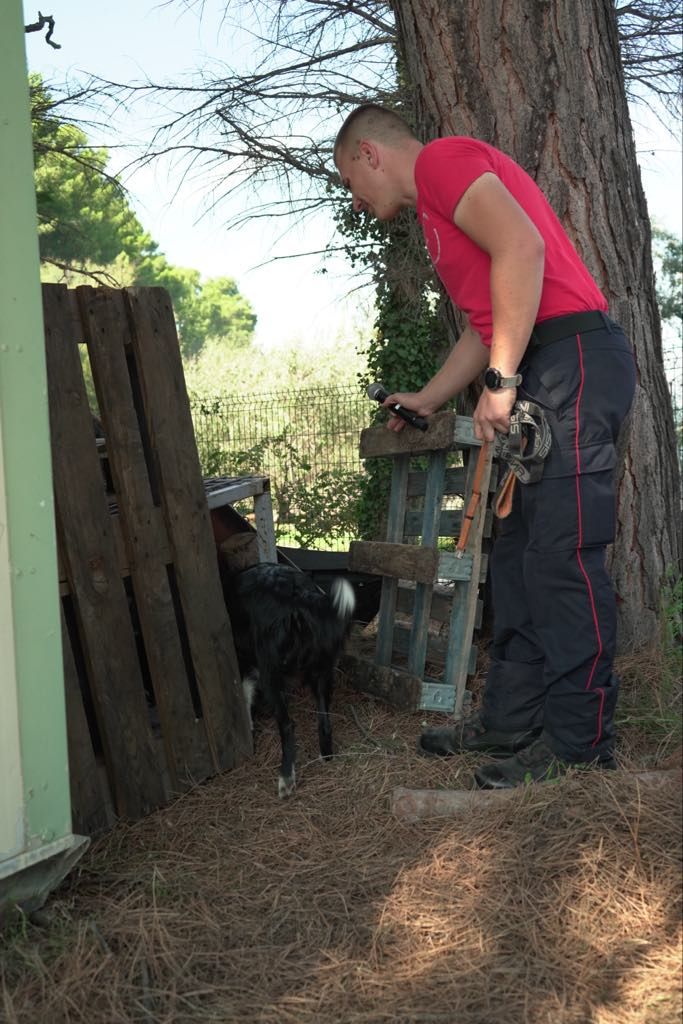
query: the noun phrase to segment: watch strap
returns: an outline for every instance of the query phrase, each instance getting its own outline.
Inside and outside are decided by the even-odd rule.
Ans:
[[[517,388],[522,382],[522,375],[518,373],[512,376],[506,377],[501,376],[499,388]]]
[[[491,390],[495,391],[503,389],[517,388],[522,383],[522,375],[518,373],[512,376],[504,377],[497,368],[489,367],[485,374],[484,378],[486,386]]]

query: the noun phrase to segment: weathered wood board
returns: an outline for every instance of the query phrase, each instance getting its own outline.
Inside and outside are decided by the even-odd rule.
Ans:
[[[467,675],[475,671],[477,650],[472,641],[475,627],[481,622],[482,604],[478,588],[485,578],[487,558],[481,543],[492,531],[492,510],[486,506],[494,478],[490,447],[483,449],[473,433],[472,421],[448,411],[430,417],[427,433],[406,429],[397,433],[378,425],[361,432],[361,457],[388,457],[393,461],[386,541],[353,541],[349,548],[349,566],[355,571],[382,576],[382,599],[378,616],[375,664],[383,671],[370,674],[366,661],[360,658],[356,671],[349,673],[362,689],[369,687],[386,695],[401,703],[414,697],[414,691],[390,675],[396,668],[394,657],[406,655],[409,678],[424,680],[415,707],[460,713],[464,700]],[[463,511],[474,489],[475,466],[479,461],[482,495],[462,550],[455,549],[455,542],[464,521]],[[426,665],[443,662],[443,680],[426,677]],[[462,465],[447,465],[448,452],[461,452]],[[443,631],[434,632],[435,616],[449,624]],[[455,550],[444,550],[440,540],[448,537]],[[408,621],[400,614],[408,605],[410,613]],[[412,587],[408,602],[405,595],[406,582]],[[451,587],[448,597],[444,597],[444,581]]]
[[[198,459],[171,304],[163,289],[122,290],[44,285],[43,295],[54,484],[62,600],[69,602],[69,627],[63,629],[73,813],[82,831],[98,831],[116,815],[135,819],[166,803],[173,796],[219,770],[239,764],[251,751],[251,737],[230,629],[217,571],[216,548]],[[87,349],[115,495],[107,495],[81,360],[84,345]],[[103,760],[107,783],[103,789],[99,764]]]

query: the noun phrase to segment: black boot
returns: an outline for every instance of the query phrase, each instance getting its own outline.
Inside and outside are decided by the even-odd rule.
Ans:
[[[430,728],[424,731],[418,741],[418,751],[425,756],[449,756],[459,753],[486,753],[496,757],[509,757],[529,745],[540,735],[541,727],[513,732],[489,729],[483,723],[479,712],[475,712],[451,727]]]
[[[486,789],[507,789],[536,782],[554,781],[565,775],[570,768],[584,770],[593,768],[615,770],[618,766],[612,754],[605,754],[588,763],[570,763],[559,759],[541,738],[506,760],[497,763],[484,765],[476,769],[475,777],[478,787]]]

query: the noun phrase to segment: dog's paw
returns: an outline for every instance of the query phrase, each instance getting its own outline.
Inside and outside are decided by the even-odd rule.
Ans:
[[[296,787],[295,771],[293,769],[290,777],[280,775],[278,781],[278,794],[281,799],[292,795]]]

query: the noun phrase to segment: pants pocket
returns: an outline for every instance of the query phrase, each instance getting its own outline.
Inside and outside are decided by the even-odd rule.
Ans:
[[[530,548],[539,551],[566,550],[589,546],[605,546],[613,542],[616,525],[616,511],[613,468],[590,472],[544,478],[538,483],[520,486],[523,515],[527,524]]]

